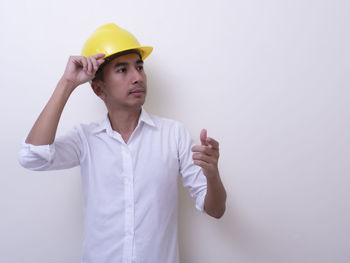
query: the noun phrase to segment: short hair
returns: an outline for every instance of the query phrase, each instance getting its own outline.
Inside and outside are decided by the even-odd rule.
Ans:
[[[121,56],[134,53],[137,54],[142,60],[142,56],[139,50],[137,49],[133,49],[129,50],[126,50],[112,55],[104,59],[104,61],[99,67],[95,74],[95,77],[89,82],[92,83],[93,81],[97,81],[99,80],[103,81],[103,68],[109,63],[116,58]]]

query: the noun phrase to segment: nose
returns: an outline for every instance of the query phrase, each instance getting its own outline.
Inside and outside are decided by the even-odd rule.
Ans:
[[[132,79],[132,83],[135,84],[142,82],[143,77],[142,72],[136,69],[133,69],[132,76],[131,75]]]

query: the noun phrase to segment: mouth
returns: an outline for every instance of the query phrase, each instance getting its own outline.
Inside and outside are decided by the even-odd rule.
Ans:
[[[133,91],[135,92],[131,92],[130,94],[136,96],[140,96],[144,94],[146,92],[142,91]]]
[[[132,89],[134,90],[129,91],[129,96],[130,94],[137,95],[141,95],[145,93],[145,89],[143,88],[138,88],[136,89]]]
[[[144,91],[142,90],[138,90],[140,91],[135,91],[131,92],[132,94],[137,93],[144,93]]]

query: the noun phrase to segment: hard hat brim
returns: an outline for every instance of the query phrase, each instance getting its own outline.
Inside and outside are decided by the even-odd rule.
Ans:
[[[137,46],[133,47],[130,47],[126,49],[118,50],[118,52],[113,52],[103,51],[99,53],[103,53],[107,54],[102,58],[105,59],[109,57],[114,56],[120,53],[124,53],[125,51],[132,50],[137,50],[140,52],[142,59],[143,60],[144,60],[150,55],[153,50],[153,47],[149,46]]]

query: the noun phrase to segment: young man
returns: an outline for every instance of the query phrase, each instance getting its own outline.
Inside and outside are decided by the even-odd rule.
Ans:
[[[220,178],[218,169],[219,143],[212,138],[207,137],[206,130],[202,130],[200,135],[201,145],[195,145],[188,131],[180,122],[148,114],[143,107],[147,92],[147,84],[146,75],[143,69],[143,61],[152,51],[152,47],[142,47],[130,33],[113,24],[107,24],[97,29],[85,44],[82,56],[70,56],[64,73],[50,99],[38,118],[21,148],[19,155],[19,161],[23,167],[33,170],[46,170],[65,169],[80,165],[82,178],[84,199],[84,238],[82,263],[146,262],[179,263],[177,230],[178,200],[177,180],[180,172],[183,185],[189,188],[191,196],[196,199],[196,209],[219,219],[225,211],[226,193]],[[104,101],[108,112],[106,118],[99,123],[81,124],[76,126],[64,136],[55,137],[60,116],[69,97],[76,87],[90,80],[93,91]]]

